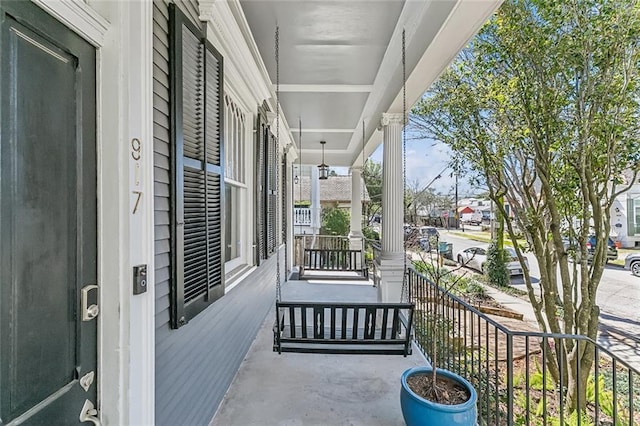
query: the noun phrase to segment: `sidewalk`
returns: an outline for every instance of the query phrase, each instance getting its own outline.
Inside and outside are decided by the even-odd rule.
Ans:
[[[523,315],[523,321],[533,326],[537,329],[539,329],[538,323],[536,319],[534,310],[529,301],[521,299],[521,298],[504,293],[493,287],[481,283],[487,294],[489,296],[505,307]]]
[[[597,341],[600,345],[608,350],[627,363],[638,372],[640,372],[640,344],[635,340],[616,329],[605,325],[601,321]],[[529,325],[539,331],[539,328],[534,311],[529,301],[504,293],[493,287],[482,284],[485,289],[488,296],[492,297],[495,301],[516,312],[523,314],[523,320]]]

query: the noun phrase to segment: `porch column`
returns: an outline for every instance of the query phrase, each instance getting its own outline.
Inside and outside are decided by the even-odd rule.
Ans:
[[[382,252],[378,264],[381,281],[378,293],[378,298],[381,302],[400,303],[404,269],[404,210],[403,206],[404,200],[403,166],[402,155],[402,131],[405,121],[403,114],[399,113],[382,113],[381,126],[383,133],[383,173],[382,196]]]
[[[362,250],[363,246],[362,221],[362,196],[361,173],[362,169],[359,167],[353,167],[351,170],[351,205],[350,228],[349,238],[351,250]]]

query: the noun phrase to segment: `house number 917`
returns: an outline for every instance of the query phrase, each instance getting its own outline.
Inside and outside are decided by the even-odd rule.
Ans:
[[[137,162],[141,159],[141,141],[137,138],[133,138],[131,141],[131,155],[133,159]],[[135,203],[133,209],[132,214],[136,214],[142,197],[142,192],[135,190],[131,192],[136,196]],[[138,176],[139,170],[139,163],[136,163],[135,168],[135,172],[136,176],[135,180],[136,182],[136,186],[139,185],[139,180]]]

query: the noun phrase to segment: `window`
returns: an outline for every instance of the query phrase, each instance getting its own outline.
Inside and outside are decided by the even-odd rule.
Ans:
[[[225,123],[224,130],[225,154],[225,262],[234,261],[227,265],[227,271],[231,270],[243,263],[242,241],[245,237],[241,220],[246,216],[238,214],[243,207],[242,201],[246,193],[244,158],[244,150],[246,134],[246,121],[244,112],[235,104],[229,95],[224,95],[224,115]]]
[[[222,222],[224,173],[221,161],[224,153],[221,138],[223,127],[222,95],[223,68],[222,57],[205,39],[204,35],[171,3],[170,8],[170,80],[172,157],[172,250],[173,274],[171,288],[171,323],[174,328],[180,327],[224,294],[222,243],[224,239]]]
[[[245,183],[244,162],[244,147],[246,131],[246,122],[244,113],[231,99],[228,95],[224,95],[225,103],[225,129],[224,133],[225,137],[225,179],[235,181],[239,183]]]
[[[636,236],[640,234],[640,198],[639,194],[633,193],[627,193],[627,216],[628,236]]]

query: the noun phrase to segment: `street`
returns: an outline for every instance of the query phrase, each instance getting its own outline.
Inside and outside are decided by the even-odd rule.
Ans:
[[[597,302],[601,309],[599,343],[624,359],[631,361],[636,368],[640,368],[640,278],[634,276],[628,271],[620,267],[607,265],[597,292]],[[485,246],[489,244],[471,240],[453,235],[445,230],[440,230],[440,241],[445,241],[453,244],[453,251],[454,259],[457,252],[473,246]],[[527,253],[533,284],[537,283],[540,275],[537,262],[532,254]],[[521,276],[512,277],[512,286],[526,291],[526,286]]]

